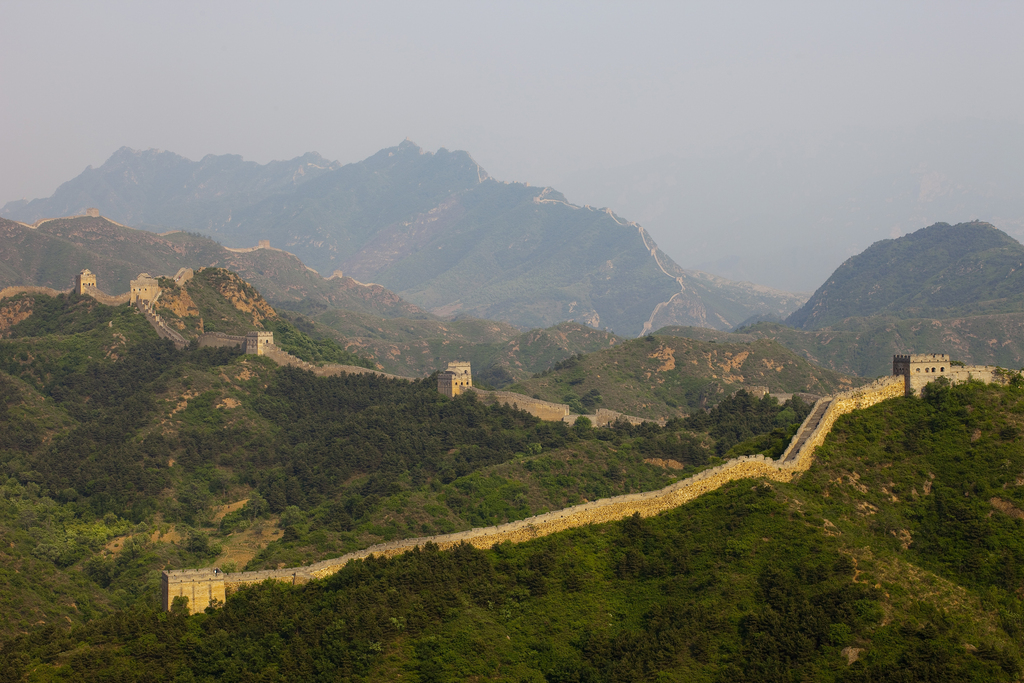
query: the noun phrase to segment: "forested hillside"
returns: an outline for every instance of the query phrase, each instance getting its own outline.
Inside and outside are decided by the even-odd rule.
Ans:
[[[37,627],[9,639],[2,649],[2,672],[8,680],[106,679],[247,680],[468,680],[476,678],[573,681],[685,680],[690,681],[1015,681],[1021,674],[1024,453],[1019,437],[1024,388],[970,384],[951,388],[933,385],[922,398],[897,398],[841,418],[809,471],[793,483],[736,482],[669,513],[578,529],[522,544],[439,552],[430,548],[389,560],[356,560],[328,579],[293,588],[274,581],[240,590],[220,609],[189,617],[180,608],[164,614],[138,607],[98,618],[83,626]]]
[[[232,348],[189,348],[179,351],[156,335],[141,314],[131,306],[108,307],[89,297],[20,295],[3,301],[5,311],[21,311],[0,338],[0,529],[0,566],[10,618],[0,629],[13,634],[34,624],[89,620],[115,610],[158,605],[159,570],[216,565],[226,570],[287,566],[335,556],[382,541],[495,524],[597,498],[659,488],[714,463],[739,441],[796,425],[805,407],[744,399],[699,425],[587,427],[545,422],[505,406],[488,407],[467,396],[453,401],[437,393],[435,376],[411,383],[362,374],[320,378]],[[197,274],[187,292],[222,299],[215,321],[221,325],[275,324],[240,280],[225,271],[210,269]],[[292,327],[285,342],[295,353],[331,351]]]
[[[822,329],[803,330],[772,322],[760,322],[729,333],[704,328],[668,327],[658,330],[657,334],[730,343],[748,343],[760,339],[769,339],[787,348],[816,365],[845,374],[872,377],[890,374],[892,355],[925,352],[947,353],[953,358],[969,364],[992,365],[1009,368],[1024,367],[1024,312],[937,319],[878,316],[863,318],[850,318]]]

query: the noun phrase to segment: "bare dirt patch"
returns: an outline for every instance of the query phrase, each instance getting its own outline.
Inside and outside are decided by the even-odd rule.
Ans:
[[[897,532],[894,530],[889,533],[900,540],[901,547],[904,551],[908,550],[913,541],[912,536],[910,531],[906,529],[902,529]]]
[[[857,506],[858,511],[865,515],[872,515],[878,512],[878,508],[870,503],[864,502],[860,502]]]
[[[189,400],[198,396],[198,393],[191,392],[187,392],[181,396],[181,400],[177,405],[171,412],[170,414],[173,415],[187,408],[188,402]]]
[[[33,301],[27,298],[20,301],[8,304],[0,308],[0,333],[17,324],[31,316],[33,311],[32,307]]]
[[[662,364],[658,369],[659,372],[663,372],[672,370],[676,367],[674,355],[674,349],[662,345],[658,350],[648,356],[649,358],[661,360]]]
[[[150,538],[151,542],[157,543],[155,542],[171,543],[175,544],[179,543],[183,540],[183,536],[177,531],[175,526],[171,526],[167,532],[162,534],[159,530],[155,531]]]
[[[686,465],[674,460],[670,459],[649,458],[642,461],[645,463],[669,469],[674,469],[678,470],[685,469]]]
[[[217,559],[213,566],[219,566],[233,563],[237,569],[241,569],[261,550],[271,542],[280,539],[283,535],[283,531],[277,527],[277,518],[259,522],[244,531],[232,534],[221,541],[222,549],[221,555]]]
[[[212,508],[214,512],[213,519],[216,523],[221,520],[228,514],[242,508],[250,500],[247,498],[235,502],[223,505],[215,506]]]
[[[997,497],[992,497],[989,502],[992,506],[1005,514],[1018,519],[1024,519],[1024,511],[1022,511],[1010,502]]]

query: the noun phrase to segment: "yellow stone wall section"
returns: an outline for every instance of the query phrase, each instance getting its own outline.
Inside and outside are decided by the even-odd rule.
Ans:
[[[497,543],[508,542],[518,543],[586,525],[620,520],[637,513],[644,517],[650,517],[685,504],[732,481],[754,478],[785,482],[809,468],[815,448],[823,442],[835,421],[841,415],[876,404],[884,400],[905,395],[903,377],[887,377],[863,387],[826,398],[830,403],[818,426],[793,460],[784,463],[766,458],[762,455],[744,456],[707,470],[657,491],[612,497],[492,527],[480,528],[449,534],[389,542],[303,567],[218,575],[223,578],[208,577],[209,582],[219,581],[227,595],[241,587],[270,579],[299,584],[333,575],[350,561],[371,556],[394,557],[431,542],[444,550],[465,542],[479,548],[488,548]],[[187,583],[174,578],[179,572],[164,572],[165,586],[186,585],[177,592],[164,590],[164,608],[169,609],[174,596],[188,590]],[[201,587],[196,594],[198,601],[191,612],[202,611],[209,603]],[[219,596],[214,586],[207,591]],[[190,572],[205,570],[184,570]]]

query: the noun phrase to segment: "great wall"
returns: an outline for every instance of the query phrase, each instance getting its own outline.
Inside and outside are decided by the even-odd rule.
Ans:
[[[954,364],[946,354],[894,355],[893,374],[861,387],[818,399],[778,461],[759,455],[738,457],[655,491],[611,497],[499,525],[453,533],[387,542],[309,565],[285,569],[227,573],[215,568],[172,570],[162,572],[162,604],[168,611],[176,598],[185,597],[191,614],[223,602],[232,592],[244,586],[271,580],[297,585],[335,574],[350,561],[374,556],[391,557],[432,544],[443,550],[465,543],[484,549],[503,542],[522,542],[585,525],[617,521],[636,514],[647,517],[681,506],[732,481],[757,477],[786,483],[810,467],[815,449],[823,443],[838,417],[894,397],[916,395],[927,383],[943,377],[955,383],[974,379],[1005,384],[1009,374],[997,367]],[[582,416],[570,414],[568,405],[552,403],[509,392],[485,391],[473,386],[468,363],[455,362],[438,374],[438,390],[450,396],[473,392],[482,402],[511,404],[545,420],[573,422]],[[241,346],[247,354],[263,355],[282,365],[302,368],[320,376],[370,373],[391,379],[414,380],[360,367],[334,364],[317,366],[304,362],[274,345],[271,331],[253,331],[242,337],[215,332],[202,334],[197,340],[200,346]],[[113,298],[97,290],[94,276],[86,270],[78,276],[74,290],[103,302],[133,303],[161,336],[181,348],[189,343],[159,317],[152,308],[160,293],[157,281],[144,274],[132,282],[131,292]],[[623,420],[636,424],[646,420],[603,409],[588,417],[597,427]],[[10,287],[0,290],[0,299],[22,293],[54,295],[68,293],[44,287]],[[192,272],[184,268],[173,278],[181,285],[191,277]]]
[[[225,600],[232,592],[244,586],[268,580],[283,581],[295,585],[327,577],[337,572],[350,561],[371,556],[392,557],[432,543],[442,550],[466,543],[482,549],[504,542],[522,542],[589,524],[598,524],[623,519],[634,514],[649,517],[685,504],[732,481],[750,478],[764,478],[785,483],[810,466],[814,449],[821,445],[837,418],[856,409],[865,408],[887,399],[905,395],[905,382],[902,376],[890,376],[860,388],[820,399],[791,442],[790,446],[778,461],[759,455],[739,457],[656,491],[611,497],[500,525],[449,534],[408,539],[379,544],[332,559],[305,566],[286,569],[227,573],[212,568],[165,571],[162,576],[162,596],[164,608],[169,610],[176,597],[187,597],[190,612],[196,613]]]

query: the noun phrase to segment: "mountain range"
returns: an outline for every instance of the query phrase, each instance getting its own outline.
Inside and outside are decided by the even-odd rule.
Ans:
[[[233,156],[208,156],[196,163],[169,152],[121,149],[99,168],[90,168],[62,186],[50,198],[7,203],[0,215],[28,224],[46,218],[79,214],[91,206],[115,221],[156,231],[181,230],[199,232],[235,247],[251,247],[260,239],[285,249],[321,273],[342,272],[360,281],[380,283],[414,305],[442,316],[469,315],[507,322],[522,327],[545,327],[568,319],[633,337],[665,325],[693,325],[729,329],[755,315],[786,316],[803,302],[802,296],[683,269],[667,256],[640,225],[620,218],[610,210],[574,205],[556,190],[493,180],[465,151],[428,153],[408,141],[344,167],[313,154],[260,166]]]

